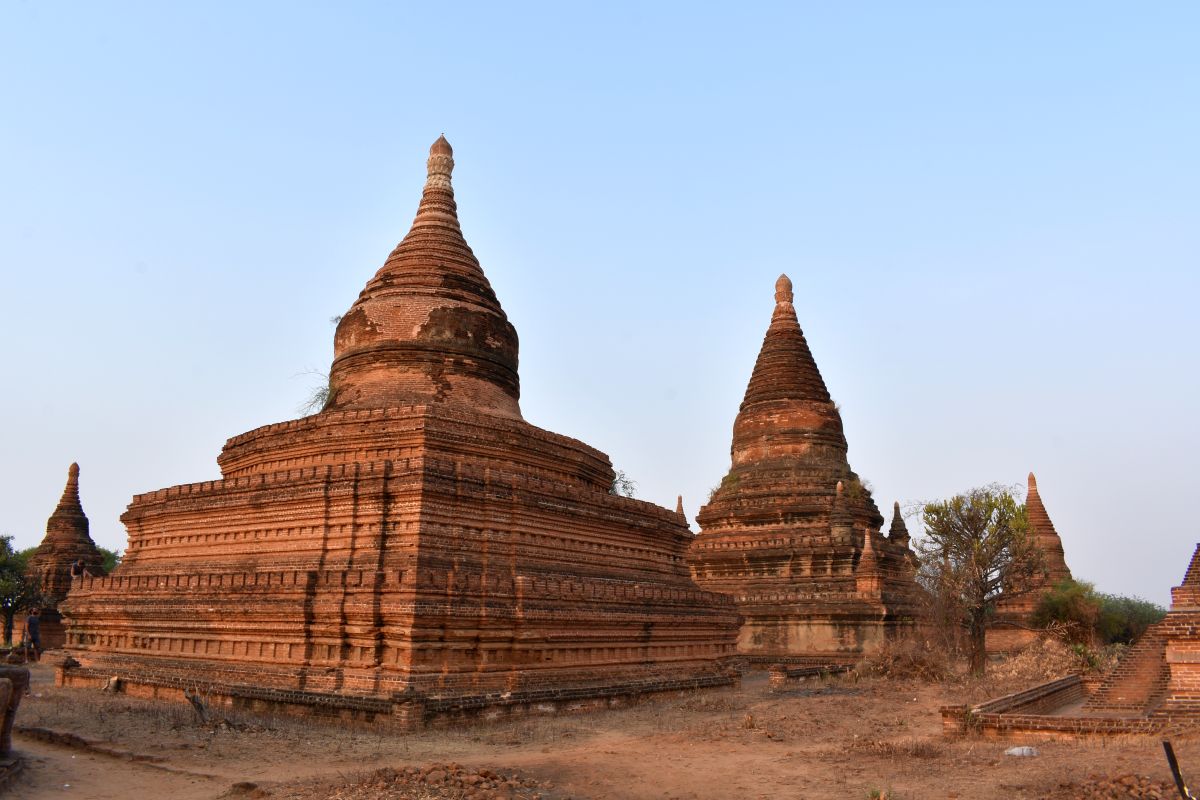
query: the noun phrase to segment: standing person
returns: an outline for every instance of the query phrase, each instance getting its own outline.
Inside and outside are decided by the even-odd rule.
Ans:
[[[38,661],[42,652],[40,638],[40,609],[34,607],[30,612],[26,620],[26,636],[32,645],[34,652],[34,660]]]

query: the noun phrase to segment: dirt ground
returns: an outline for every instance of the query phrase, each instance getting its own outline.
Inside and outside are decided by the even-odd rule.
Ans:
[[[74,745],[47,741],[47,734],[17,733],[13,744],[29,764],[8,793],[13,798],[170,798],[174,800],[256,797],[282,800],[501,797],[528,800],[623,798],[642,800],[812,799],[1041,798],[1172,796],[1143,782],[1128,794],[1108,794],[1087,782],[1133,774],[1165,787],[1170,778],[1158,739],[1130,737],[1080,742],[1029,742],[942,738],[938,706],[953,702],[970,702],[1015,688],[995,681],[928,683],[909,679],[836,677],[778,694],[769,693],[763,673],[750,673],[740,689],[706,691],[648,702],[626,709],[571,716],[537,717],[487,726],[404,735],[288,719],[228,715],[202,725],[186,703],[151,702],[92,690],[54,688],[50,670],[35,665],[33,693],[20,706],[17,725],[79,736]],[[1174,739],[1183,766],[1200,776],[1200,735]],[[1036,757],[1007,757],[1003,751],[1014,744],[1035,744]]]

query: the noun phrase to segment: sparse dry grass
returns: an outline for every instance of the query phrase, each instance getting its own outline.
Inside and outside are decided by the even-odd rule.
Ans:
[[[911,738],[894,741],[867,739],[859,739],[852,742],[849,749],[882,758],[892,759],[903,758],[933,759],[943,757],[946,753],[946,744],[942,741],[938,740]]]
[[[299,780],[349,793],[354,786],[334,777],[384,768],[422,767],[451,759],[483,768],[512,769],[554,784],[573,798],[683,799],[804,797],[808,800],[862,798],[877,790],[889,798],[988,797],[1045,798],[1060,785],[1147,770],[1142,764],[1160,760],[1159,743],[1134,736],[1073,743],[1037,743],[1043,755],[1030,759],[1005,758],[1002,751],[1013,742],[942,738],[938,706],[965,700],[972,691],[996,692],[1012,675],[976,682],[957,677],[938,681],[853,674],[823,678],[780,693],[767,692],[765,674],[751,673],[740,689],[684,693],[612,710],[577,715],[520,717],[483,725],[432,728],[413,734],[213,710],[216,721],[202,725],[185,702],[164,703],[86,690],[44,689],[21,708],[19,723],[73,731],[86,738],[111,742],[115,749],[143,753],[178,768],[206,773],[219,771],[229,782],[252,781],[267,791]],[[1200,763],[1199,733],[1176,744],[1185,763]],[[426,786],[391,787],[403,798],[431,795]]]

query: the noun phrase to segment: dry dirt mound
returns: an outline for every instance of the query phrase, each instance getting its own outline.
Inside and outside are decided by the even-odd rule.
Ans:
[[[500,772],[487,769],[470,769],[451,763],[399,769],[383,768],[371,773],[338,781],[312,781],[276,787],[259,797],[285,798],[289,800],[565,800],[565,796],[555,792],[551,785],[513,772]],[[231,800],[240,796],[230,793]]]
[[[1154,800],[1165,800],[1179,797],[1179,793],[1173,783],[1166,783],[1154,780],[1147,776],[1128,774],[1120,777],[1090,780],[1082,784],[1063,784],[1056,794],[1052,795],[1051,800],[1125,800],[1129,798],[1140,798]]]

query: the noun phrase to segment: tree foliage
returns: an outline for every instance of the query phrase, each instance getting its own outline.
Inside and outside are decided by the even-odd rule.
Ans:
[[[102,566],[106,575],[110,573],[120,564],[122,556],[122,552],[118,550],[112,550],[102,547],[97,547],[103,556]]]
[[[982,674],[986,661],[985,638],[987,618],[994,612],[996,602],[1002,592],[1011,597],[1027,593],[1035,584],[1035,578],[1044,572],[1042,554],[1030,534],[1025,508],[1009,488],[994,484],[976,488],[947,500],[924,504],[922,511],[925,533],[917,548],[922,564],[920,579],[942,607],[947,623],[963,625],[968,633],[971,672]]]
[[[34,548],[21,551],[13,550],[11,535],[0,535],[0,611],[3,615],[3,635],[6,644],[11,644],[15,617],[18,612],[39,606],[43,601],[41,587],[37,581],[26,574],[29,556]]]

